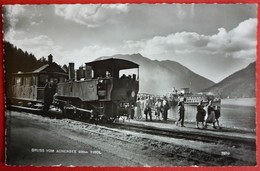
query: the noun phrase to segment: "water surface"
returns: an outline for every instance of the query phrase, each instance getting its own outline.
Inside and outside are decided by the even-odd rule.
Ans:
[[[225,127],[241,128],[246,129],[255,129],[256,127],[256,119],[255,98],[245,98],[241,99],[222,99],[221,104],[221,117],[219,118],[220,124],[221,125]],[[185,105],[185,121],[189,121],[194,122],[196,121],[196,106],[193,106]],[[172,107],[169,111],[169,118],[173,119],[177,119],[178,117],[177,111],[177,107]]]

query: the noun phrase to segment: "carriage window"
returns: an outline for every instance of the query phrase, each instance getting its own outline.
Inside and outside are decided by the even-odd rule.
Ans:
[[[40,75],[39,78],[38,86],[40,87],[44,87],[46,83],[47,80],[48,82],[48,76],[46,75]]]
[[[106,77],[111,77],[112,76],[110,71],[106,71]]]
[[[58,79],[56,78],[50,78],[50,82],[53,83],[58,83]]]
[[[59,83],[61,83],[65,82],[65,78],[64,77],[60,77],[62,78],[59,78]]]
[[[32,81],[33,79],[32,84],[33,85],[37,85],[36,79],[37,81],[37,79],[34,75]]]
[[[22,85],[22,77],[16,77],[15,80],[15,84],[18,85]]]
[[[29,86],[33,85],[33,81],[32,77],[25,77],[25,85],[29,85]]]
[[[125,78],[129,79],[138,80],[138,69],[136,68],[132,68],[134,69],[130,69],[120,70],[119,73],[119,78],[121,79],[125,79]]]

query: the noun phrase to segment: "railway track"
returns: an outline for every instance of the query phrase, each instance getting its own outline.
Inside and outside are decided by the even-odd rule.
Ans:
[[[182,130],[181,131],[172,129],[153,127],[154,126],[141,125],[137,124],[117,123],[107,124],[103,123],[99,123],[99,125],[101,125],[112,128],[122,129],[136,132],[140,132],[155,135],[181,139],[199,141],[209,143],[227,144],[227,145],[240,147],[240,146],[244,145],[253,150],[256,150],[256,139],[254,138],[243,137],[233,136],[229,136],[221,134],[205,134],[205,130],[198,132],[198,131]],[[15,106],[11,106],[11,110],[21,111],[36,114],[43,114],[43,112],[39,109],[33,109],[25,107]],[[65,118],[66,117],[56,113],[51,113],[50,115],[46,115],[48,116]],[[80,120],[75,119],[75,120],[79,121]]]
[[[248,148],[246,149],[256,150],[256,139],[254,138],[241,137],[233,136],[229,136],[221,134],[222,135],[216,134],[205,134],[204,130],[199,132],[196,132],[188,130],[177,130],[164,128],[160,128],[151,126],[147,126],[130,124],[117,123],[113,123],[113,125],[111,124],[107,124],[105,125],[112,128],[116,128],[128,130],[136,132],[140,132],[155,135],[168,137],[188,140],[199,141],[209,143],[220,144],[224,144],[228,145],[232,147],[238,147],[245,146]]]
[[[187,147],[180,145],[176,145],[166,141],[156,140],[158,139],[145,138],[141,136],[137,136],[131,133],[122,132],[122,128],[113,127],[117,129],[110,129],[111,127],[106,124],[101,124],[100,127],[93,127],[93,124],[82,122],[75,121],[77,124],[84,125],[82,129],[87,128],[86,131],[92,134],[97,134],[102,137],[107,137],[105,138],[101,138],[102,141],[107,138],[114,139],[118,140],[123,142],[124,146],[127,146],[127,144],[134,144],[138,147],[142,146],[142,149],[149,149],[153,148],[153,150],[163,155],[163,156],[172,157],[179,160],[186,160],[191,162],[195,165],[208,166],[217,166],[232,165],[240,160],[231,156],[224,156],[220,154],[214,153],[210,153]],[[255,163],[242,160],[241,159],[240,163],[245,163],[242,165],[255,165]],[[128,128],[124,130],[129,130]],[[145,132],[140,132],[143,133]]]
[[[242,147],[249,149],[253,151],[256,149],[256,140],[253,138],[230,136],[211,134],[204,134],[202,130],[202,132],[197,132],[185,130],[180,131],[171,129],[159,128],[151,126],[147,126],[134,124],[119,123],[107,124],[101,123],[98,125],[104,126],[103,130],[107,130],[103,134],[102,131],[87,130],[92,133],[99,134],[100,136],[104,136],[128,143],[136,144],[145,148],[150,148],[150,145],[143,144],[144,140],[135,142],[133,141],[129,141],[129,139],[121,138],[124,137],[117,132],[118,136],[110,136],[111,134],[107,132],[113,132],[113,135],[115,135],[115,129],[123,130],[127,130],[133,132],[143,133],[153,135],[166,137],[173,138],[189,140],[197,141],[207,143],[220,144],[224,144],[228,146],[237,148]],[[223,161],[231,164],[236,160],[230,156],[225,156],[214,154],[209,154],[205,152],[202,152],[198,150],[191,149],[188,148],[180,153],[174,148],[164,154],[165,155],[174,155],[180,158],[184,158],[185,160],[194,161],[195,164],[200,165],[214,166],[215,165],[223,165]],[[11,106],[11,110],[21,111],[36,114],[43,114],[41,110],[22,107],[16,106]],[[55,117],[66,118],[58,114],[52,114],[49,116]],[[156,146],[161,143],[153,140],[152,144],[158,144],[154,146]],[[170,145],[168,143],[164,143],[164,146]],[[200,158],[195,154],[200,153]],[[80,121],[83,124],[90,124]],[[105,128],[113,128],[113,130],[107,129]],[[254,163],[250,163],[250,165],[254,165]],[[156,150],[162,150],[161,148]]]
[[[201,158],[197,158],[193,156],[189,155],[192,153],[188,152],[192,150],[190,149],[191,150],[186,150],[186,152],[182,153],[174,153],[175,156],[180,159],[184,159],[189,161],[193,161],[196,165],[211,166],[218,166],[218,164],[211,161],[203,160]],[[101,136],[107,137],[113,139],[117,139],[115,140],[122,141],[125,145],[126,143],[130,144],[134,144],[139,147],[140,147],[141,145],[142,149],[147,149],[152,147],[150,145],[146,145],[141,143],[131,141],[121,137],[122,136],[116,136],[118,137],[112,136],[107,134],[94,131],[88,130],[88,132],[90,132],[94,134],[97,134]],[[209,154],[204,153],[202,158],[206,158],[213,157],[212,155],[207,155]],[[157,144],[160,142],[157,142],[154,140],[153,144]],[[172,154],[168,153],[169,154],[165,153],[164,155],[172,155],[173,153]],[[155,149],[157,150],[161,150],[162,152],[162,149]],[[168,145],[166,142],[164,145]],[[151,141],[150,139],[149,141]],[[129,139],[129,136],[128,137]]]

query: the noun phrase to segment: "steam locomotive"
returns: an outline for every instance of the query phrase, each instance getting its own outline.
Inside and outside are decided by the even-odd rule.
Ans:
[[[13,84],[11,87],[10,100],[12,104],[27,106],[34,108],[42,105],[43,111],[48,111],[50,107],[58,108],[66,115],[73,117],[77,117],[85,120],[98,119],[109,122],[113,122],[117,118],[121,116],[126,116],[130,115],[135,104],[139,87],[139,65],[133,62],[127,60],[112,58],[101,58],[92,62],[86,63],[77,70],[74,69],[74,63],[69,63],[68,71],[66,72],[55,63],[52,60],[52,56],[49,54],[48,59],[49,63],[42,67],[30,73],[19,73],[13,74]]]

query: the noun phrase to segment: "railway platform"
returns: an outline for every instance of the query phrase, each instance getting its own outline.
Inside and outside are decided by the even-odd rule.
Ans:
[[[245,143],[249,142],[248,143],[255,147],[256,145],[256,130],[250,129],[235,128],[224,126],[226,125],[221,125],[221,129],[213,129],[212,124],[208,124],[208,127],[205,129],[196,129],[196,125],[195,122],[187,121],[184,122],[185,127],[180,127],[175,125],[176,120],[174,119],[170,119],[166,121],[154,119],[151,121],[147,121],[143,118],[139,120],[132,119],[128,119],[125,117],[120,117],[119,119],[114,121],[114,124],[126,125],[146,128],[155,129],[161,131],[173,132],[180,135],[183,134],[184,139],[186,135],[191,134],[196,135],[199,137],[211,137],[216,138],[216,141],[220,139],[222,140],[222,139],[241,142]],[[37,109],[33,110],[30,108],[26,108],[22,107],[12,106],[12,109],[20,111],[21,110],[25,112],[39,114],[41,110]],[[63,118],[60,112],[56,112],[52,111],[52,116],[58,118]]]
[[[195,122],[191,122],[187,121],[184,123],[185,127],[180,127],[175,125],[176,120],[172,119],[165,121],[160,120],[146,121],[145,119],[137,120],[128,119],[124,120],[125,119],[121,119],[117,122],[122,123],[128,125],[133,125],[147,127],[159,129],[168,131],[172,131],[182,133],[191,133],[199,135],[206,135],[216,137],[216,139],[219,137],[224,137],[228,139],[235,140],[240,140],[242,139],[249,142],[256,142],[256,130],[254,130],[235,128],[223,126],[222,125],[221,129],[214,129],[211,123],[207,125],[209,126],[205,129],[199,128],[201,129],[197,129],[196,126]]]

